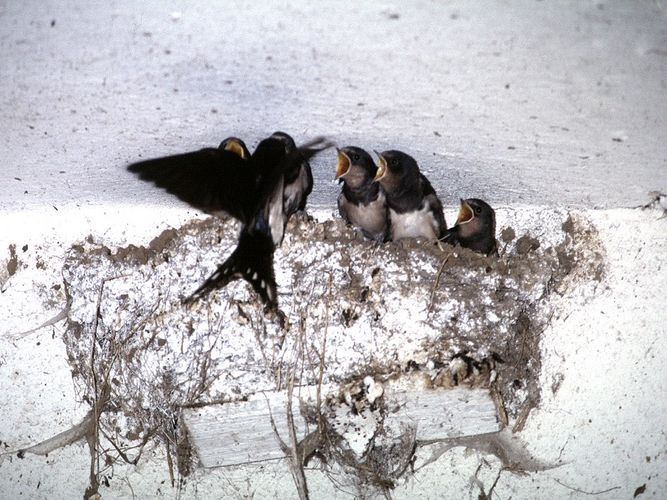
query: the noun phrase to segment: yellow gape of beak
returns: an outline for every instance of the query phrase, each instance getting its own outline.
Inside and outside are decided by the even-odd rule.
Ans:
[[[336,175],[336,180],[343,176],[348,172],[351,163],[349,158],[342,150],[338,150],[337,154]]]
[[[386,174],[387,164],[387,163],[384,157],[376,151],[377,156],[378,154],[379,163],[378,161],[378,166],[374,180],[377,181],[381,179]]]
[[[245,153],[243,148],[238,142],[234,140],[229,140],[225,146],[225,150],[233,153],[245,160],[246,159]]]
[[[461,199],[460,202],[460,207],[456,224],[464,224],[469,222],[474,219],[474,214],[473,210],[470,206],[465,200]]]

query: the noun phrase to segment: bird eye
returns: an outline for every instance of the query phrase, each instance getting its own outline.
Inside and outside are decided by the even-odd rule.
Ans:
[[[355,162],[359,161],[360,157],[358,154],[353,154],[352,156],[352,160]]]
[[[482,210],[481,207],[475,207],[474,211],[475,211],[476,214],[481,214]]]
[[[398,166],[399,162],[398,163],[398,159],[395,158],[391,160],[390,163],[393,166]]]

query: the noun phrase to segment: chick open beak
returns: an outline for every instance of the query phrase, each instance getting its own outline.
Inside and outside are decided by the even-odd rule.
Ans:
[[[229,140],[226,144],[224,148],[227,151],[229,151],[235,154],[241,158],[245,160],[247,159],[245,153],[244,149],[238,141],[234,140]]]
[[[378,157],[378,165],[375,177],[374,178],[375,181],[378,181],[384,177],[386,173],[387,165],[386,159],[379,153],[376,150],[375,152]]]
[[[456,224],[464,224],[470,222],[474,217],[474,211],[466,201],[460,198],[460,207],[457,219]]]
[[[336,178],[339,179],[345,175],[349,170],[351,162],[348,156],[341,150],[337,150]]]

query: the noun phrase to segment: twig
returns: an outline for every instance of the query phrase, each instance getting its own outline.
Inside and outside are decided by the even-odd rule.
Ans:
[[[481,493],[479,496],[481,499],[486,500],[487,498],[484,492],[483,484],[478,477],[478,475],[483,465],[488,463],[483,459],[481,459],[475,471],[474,475],[470,478],[469,483],[469,487],[470,485],[469,491],[472,490],[473,486],[477,486],[480,489]]]
[[[45,327],[53,325],[67,318],[68,314],[69,314],[71,305],[67,304],[57,315],[49,319],[43,323],[36,327],[26,331],[18,333],[12,336],[12,340],[19,340]]]
[[[270,422],[275,435],[282,452],[285,454],[288,461],[288,466],[293,478],[300,500],[308,500],[309,496],[303,464],[305,456],[304,453],[306,446],[300,447],[297,438],[292,405],[294,393],[294,384],[297,365],[301,358],[301,377],[304,373],[303,359],[305,330],[305,320],[301,316],[299,334],[295,348],[294,364],[292,365],[287,383],[287,396],[286,413],[289,438],[291,446],[287,446],[278,433],[273,416],[269,405]],[[303,445],[310,445],[313,436],[309,436],[308,442]]]
[[[130,460],[126,453],[120,449],[120,448],[113,439],[102,430],[99,430],[105,438],[116,450],[119,455],[127,464],[136,465],[141,457],[145,446],[152,437],[157,433],[157,429],[152,429],[148,432],[147,432],[142,440],[141,444],[134,446],[139,448],[137,455],[134,459]],[[127,450],[132,448],[126,448]]]
[[[452,253],[451,250],[447,255],[442,261],[439,269],[436,275],[436,279],[432,288],[428,307],[427,312],[430,313],[432,309],[434,301],[435,295],[436,290],[439,284],[439,281],[445,265]]]
[[[99,457],[96,452],[98,448],[99,440],[98,432],[99,428],[99,423],[100,407],[98,399],[98,382],[95,364],[97,345],[97,331],[101,314],[101,304],[103,292],[107,279],[103,279],[101,283],[96,305],[95,316],[93,326],[93,335],[90,360],[90,367],[93,384],[93,409],[95,417],[93,420],[91,431],[87,437],[91,456],[90,473],[90,484],[85,493],[97,493],[99,483],[98,479],[99,463]]]
[[[305,346],[305,332],[306,318],[304,314],[302,314],[299,321],[299,332],[298,343],[296,347],[296,351],[295,355],[297,364],[300,360],[300,365],[299,378],[298,376],[299,383],[304,380],[304,376],[305,366],[307,354]],[[293,371],[290,382],[293,386],[295,376]]]
[[[575,487],[573,487],[563,483],[557,479],[553,478],[558,484],[571,490],[582,494],[594,496],[604,494],[621,488],[621,486],[617,486],[609,488],[605,490],[594,492],[585,491]]]
[[[132,499],[134,500],[137,498],[135,494],[134,490],[128,478],[126,477],[122,477],[124,478],[120,478],[127,484],[132,496]]]
[[[322,410],[321,406],[322,402],[321,395],[324,375],[324,371],[326,355],[326,346],[329,322],[329,309],[331,297],[331,290],[333,278],[331,272],[329,276],[327,300],[325,304],[325,309],[326,321],[323,335],[322,348],[320,354],[319,372],[318,383],[316,393],[317,420],[318,432],[321,438],[323,433],[322,416]]]
[[[80,423],[48,439],[27,448],[19,450],[17,456],[22,459],[26,453],[41,455],[45,455],[57,449],[73,444],[82,439],[92,430],[95,417],[91,409]]]
[[[499,480],[502,473],[503,469],[500,469],[494,481],[487,494],[486,495],[489,500],[491,500],[493,492]]]
[[[530,395],[526,402],[522,407],[512,429],[512,433],[521,432],[524,428],[530,413],[537,405]]]
[[[108,364],[101,388],[99,383],[95,364],[96,360],[98,339],[97,335],[101,311],[102,296],[106,282],[126,276],[122,275],[109,278],[102,279],[100,288],[97,299],[94,322],[93,323],[93,335],[90,360],[90,367],[93,384],[93,419],[90,431],[86,436],[91,455],[90,476],[90,483],[86,491],[86,497],[87,497],[97,492],[99,485],[98,477],[100,468],[98,448],[99,444],[99,420],[104,406],[109,399],[111,390],[109,382],[111,369],[117,357],[117,353],[112,353],[112,357]]]
[[[294,478],[300,500],[308,500],[309,496],[303,467],[304,457],[299,455],[299,449],[294,422],[292,408],[292,401],[294,385],[294,374],[292,373],[288,387],[287,414],[287,422],[291,445],[291,465],[290,469]]]
[[[269,407],[269,413],[270,423],[281,450],[285,454],[288,461],[289,469],[293,477],[300,500],[307,500],[309,499],[303,466],[303,462],[299,463],[296,441],[296,433],[291,408],[291,403],[293,392],[293,385],[290,381],[288,385],[287,408],[287,420],[292,448],[288,447],[286,443],[281,438],[276,426],[267,397],[267,404]]]
[[[499,422],[501,423],[503,427],[507,426],[509,422],[507,413],[503,399],[500,392],[493,383],[490,388],[490,394],[495,406],[497,413]]]
[[[170,444],[168,436],[166,440],[165,438],[166,455],[169,475],[172,488],[174,487],[175,483],[174,469],[173,464],[173,460],[171,455]],[[164,432],[163,435],[164,437]]]
[[[566,447],[569,442],[571,435],[570,435],[562,447],[559,453],[558,460],[560,463],[562,456],[562,455]]]

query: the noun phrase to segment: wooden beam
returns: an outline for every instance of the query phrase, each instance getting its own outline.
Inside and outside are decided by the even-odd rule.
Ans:
[[[286,412],[287,392],[267,392],[256,393],[248,401],[213,405],[184,411],[183,418],[203,467],[217,467],[284,458],[271,424],[272,416],[282,440],[289,443]],[[301,401],[315,405],[315,397],[309,397],[309,390],[301,387],[301,391],[296,389],[293,398],[294,422],[299,440],[316,428],[307,425],[299,411]]]
[[[488,390],[463,388],[445,389],[440,388],[433,390],[422,390],[394,392],[386,392],[388,411],[385,417],[385,425],[396,422],[416,428],[416,437],[418,441],[440,440],[449,438],[489,433],[500,430],[495,405]]]
[[[287,392],[268,392],[256,394],[248,401],[215,405],[184,411],[184,418],[191,440],[203,466],[209,468],[284,458],[271,425],[271,415],[283,440],[289,442],[289,436],[286,421]],[[416,438],[419,442],[490,433],[500,430],[493,401],[488,390],[456,388],[452,389],[423,389],[411,391],[387,390],[384,395],[387,411],[384,417],[385,428],[399,429],[403,426],[416,429]],[[294,420],[299,440],[315,429],[313,425],[309,427],[298,412],[300,400],[315,406],[314,388],[302,388],[293,395]]]

